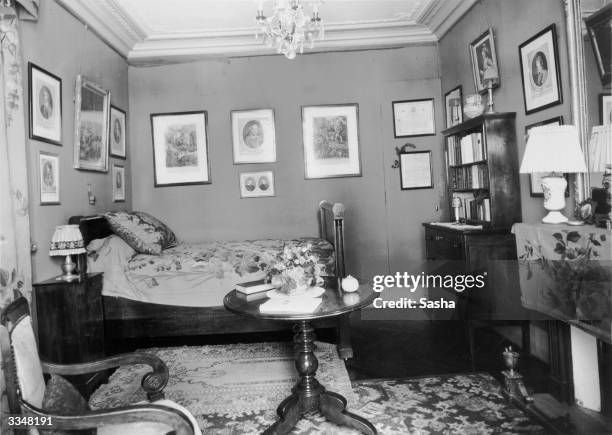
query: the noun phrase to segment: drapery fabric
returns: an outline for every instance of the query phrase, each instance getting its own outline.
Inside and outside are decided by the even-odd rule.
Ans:
[[[24,118],[25,104],[22,83],[23,77],[18,28],[19,22],[16,8],[3,5],[0,14],[0,96],[4,104],[0,104],[0,309],[14,298],[16,289],[29,299],[31,291],[31,272],[27,166],[26,153],[26,143]],[[37,1],[24,1],[31,12],[37,12]]]

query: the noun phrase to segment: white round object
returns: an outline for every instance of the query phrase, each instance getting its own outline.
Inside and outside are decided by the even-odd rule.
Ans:
[[[359,287],[359,283],[358,280],[350,275],[349,275],[342,280],[342,289],[347,292],[352,292],[356,291]]]

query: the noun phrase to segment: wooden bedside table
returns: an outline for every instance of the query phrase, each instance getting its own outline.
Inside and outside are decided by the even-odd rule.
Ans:
[[[34,298],[38,328],[39,350],[41,359],[55,363],[80,363],[103,358],[105,354],[104,341],[104,322],[102,298],[102,273],[92,273],[71,281],[65,281],[54,278],[34,284]],[[81,375],[69,377],[82,394],[87,398],[106,377],[106,371],[87,375]]]

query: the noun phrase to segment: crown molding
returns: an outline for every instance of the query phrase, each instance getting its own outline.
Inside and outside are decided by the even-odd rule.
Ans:
[[[445,1],[432,2],[431,7],[422,15],[418,21],[422,24],[424,24],[436,35],[439,40],[451,29],[453,25],[461,19],[479,0],[443,0]]]

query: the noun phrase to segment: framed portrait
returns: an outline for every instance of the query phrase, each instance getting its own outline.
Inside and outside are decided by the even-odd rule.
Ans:
[[[126,182],[125,175],[125,167],[121,165],[113,164],[111,172],[112,182],[113,202],[121,202],[125,201]]]
[[[110,129],[109,133],[110,141],[110,155],[114,157],[125,159],[126,157],[126,137],[127,133],[126,128],[126,112],[112,105],[110,107]]]
[[[75,108],[74,168],[79,169],[104,172],[108,172],[109,119],[110,103],[110,92],[80,75],[76,79]]]
[[[346,104],[342,105],[302,106],[302,129],[306,179],[326,178],[356,176],[361,176],[361,167],[358,122],[358,104]]]
[[[525,110],[528,114],[562,103],[562,95],[558,56],[556,26],[552,24],[519,46],[519,53]]]
[[[39,151],[39,167],[40,205],[56,205],[60,204],[60,189],[59,166],[59,156],[56,154]]]
[[[542,178],[548,175],[550,173],[529,173],[530,191],[530,196],[535,197],[543,197],[544,195],[542,187]],[[525,129],[525,141],[526,143],[529,132],[532,128],[541,126],[546,125],[563,125],[563,116],[559,116],[547,120],[534,123],[526,126]],[[570,186],[568,174],[563,174],[568,182],[568,186],[565,193],[565,197],[569,197],[569,186]]]
[[[200,184],[211,184],[210,167],[208,153],[207,130],[207,111],[195,111],[187,112],[156,114],[151,115],[154,163],[154,187]]]
[[[611,70],[612,54],[612,2],[605,6],[588,17],[584,20],[595,57],[602,84],[606,85],[611,83],[612,74]]]
[[[612,94],[600,94],[599,99],[600,125],[608,125],[612,124]]]
[[[431,151],[413,151],[409,152],[403,152],[399,153],[401,190],[408,190],[429,188],[433,188],[432,168],[431,159]]]
[[[394,127],[394,137],[397,138],[420,136],[435,135],[434,104],[434,98],[430,99],[425,99],[398,101],[392,102]]]
[[[29,103],[29,138],[38,140],[61,146],[62,132],[62,83],[60,78],[41,68],[30,62],[28,63]]]
[[[498,78],[492,88],[498,87],[500,83],[498,62],[495,47],[493,30],[490,28],[470,44],[470,53],[476,92],[481,93],[485,92],[487,88],[484,81],[485,74],[490,74]]]
[[[243,172],[239,174],[240,192],[240,198],[247,198],[270,197],[275,196],[275,192],[274,175],[273,171],[261,171],[257,172]]]
[[[463,120],[463,105],[462,86],[460,85],[445,94],[445,102],[446,124],[447,128],[461,123]]]
[[[231,112],[232,137],[233,141],[233,158],[234,164],[253,163],[269,163],[276,162],[276,155],[274,110],[270,109],[259,109],[257,110],[239,110]]]

